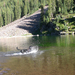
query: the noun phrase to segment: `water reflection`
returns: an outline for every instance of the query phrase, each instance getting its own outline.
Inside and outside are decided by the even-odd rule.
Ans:
[[[74,40],[75,36],[67,35],[66,36],[62,35],[63,36],[52,36],[46,37],[48,36],[41,37],[39,38],[40,44],[38,45],[45,48],[46,46],[46,50],[47,49],[53,46],[54,48],[54,46],[61,47],[67,47],[71,46],[74,47],[75,45],[74,41],[75,43],[75,38]]]
[[[68,54],[63,51],[63,54],[65,55],[57,54],[57,51],[55,50],[51,51],[47,51],[39,56],[37,56],[34,60],[32,56],[33,55],[23,56],[19,56],[10,58],[13,60],[9,60],[6,64],[3,65],[6,66],[8,68],[10,68],[10,71],[7,71],[9,72],[4,75],[13,75],[11,74],[18,75],[39,75],[37,74],[42,75],[74,75],[75,73],[75,59],[74,61],[75,55],[72,54],[74,53],[70,53]]]
[[[0,38],[0,51],[9,51],[13,50],[14,52],[16,49],[16,47],[23,48],[29,48],[29,46],[32,46],[37,44],[37,41],[35,41],[34,37],[12,37],[8,38]],[[33,43],[33,41],[34,41],[34,42]],[[10,49],[11,49],[12,50],[10,50]]]
[[[7,52],[12,51],[14,54],[13,48],[12,50],[13,46],[15,51],[16,50],[15,47],[18,46],[22,48],[25,48],[30,46],[28,45],[33,45],[37,44],[39,47],[39,51],[37,53],[33,54],[22,55],[21,57],[21,55],[15,56],[12,57],[11,55],[10,57],[0,56],[0,73],[0,74],[5,75],[75,75],[75,38],[74,40],[75,36],[56,36],[58,37],[53,36],[45,37],[47,36],[44,36],[40,37],[30,37],[28,38],[24,37],[15,39],[17,38],[13,38],[14,41],[11,40],[9,43],[9,46],[7,42],[9,41],[8,39],[6,43],[6,41],[2,41],[1,39],[0,45],[2,49],[4,49],[4,51],[2,50],[1,49],[0,55],[4,53],[6,54],[5,50],[6,47],[7,49],[7,51]],[[10,45],[10,43],[13,43],[13,45]],[[1,60],[2,60],[4,61],[1,62]],[[9,39],[11,39],[10,37]],[[5,47],[5,48],[2,48],[4,47]]]

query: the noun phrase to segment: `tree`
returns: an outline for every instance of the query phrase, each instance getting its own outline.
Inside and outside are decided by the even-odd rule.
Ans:
[[[45,19],[44,14],[44,10],[43,5],[40,6],[41,10],[41,16],[40,21],[41,19],[40,28],[41,30],[41,28],[44,23],[44,17]]]
[[[38,8],[38,0],[34,0],[34,10],[35,12]]]
[[[30,8],[30,0],[27,0],[27,14],[30,13],[31,13]]]
[[[53,13],[56,12],[56,0],[52,0],[52,9]]]
[[[34,0],[30,0],[30,10],[32,14],[34,10],[34,4],[35,6]]]
[[[52,0],[48,0],[48,6],[49,4],[48,11],[48,17],[51,18],[53,17],[52,6]]]
[[[7,23],[8,25],[11,21],[11,11],[9,7],[7,7],[6,12]]]
[[[14,13],[11,9],[11,22],[15,21],[14,20]]]
[[[18,0],[15,4],[15,11],[14,9],[15,20],[21,18],[21,7],[19,6],[19,2]]]
[[[2,27],[3,23],[3,21],[1,9],[0,10],[0,27]]]
[[[24,9],[24,15],[27,15],[27,0],[25,0]]]

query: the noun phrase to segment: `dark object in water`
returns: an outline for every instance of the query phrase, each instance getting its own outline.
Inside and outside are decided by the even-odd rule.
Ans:
[[[38,46],[29,46],[29,48],[27,49],[18,49],[18,47],[15,48],[20,51],[22,53],[29,52],[34,50],[38,50]]]
[[[18,49],[18,47],[15,48],[18,50],[22,53],[31,51],[30,46],[29,49]]]

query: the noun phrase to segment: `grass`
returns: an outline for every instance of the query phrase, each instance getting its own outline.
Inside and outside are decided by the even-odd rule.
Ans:
[[[24,36],[33,35],[30,33],[26,34],[22,35]]]

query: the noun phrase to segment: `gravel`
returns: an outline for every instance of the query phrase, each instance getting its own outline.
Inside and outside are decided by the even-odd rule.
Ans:
[[[34,35],[31,33],[35,32],[35,29],[36,31],[39,26],[40,22],[40,16],[41,10],[40,9],[34,13],[33,14],[29,16],[25,16],[13,22],[12,22],[9,24],[0,28],[0,37],[5,37],[18,36],[24,36],[26,34],[30,34]],[[46,5],[44,9],[46,10],[48,8]]]

